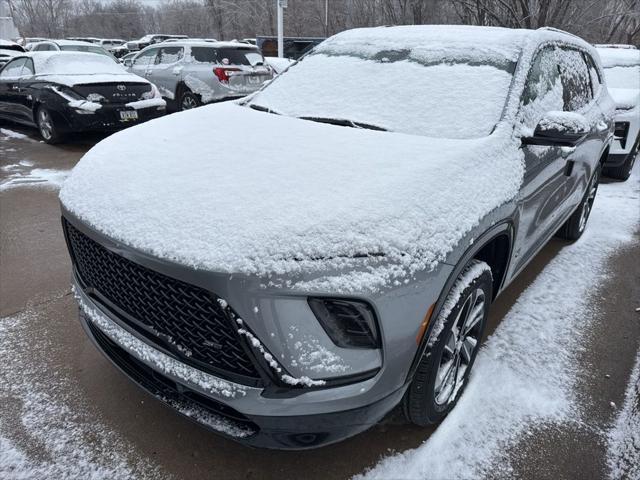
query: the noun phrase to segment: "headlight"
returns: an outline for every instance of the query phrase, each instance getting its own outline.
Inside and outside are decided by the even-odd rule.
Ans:
[[[141,98],[142,100],[146,100],[156,98],[161,98],[161,95],[157,87],[153,84],[151,84],[151,90],[142,94]]]
[[[380,348],[380,337],[374,313],[370,305],[362,301],[352,300],[321,298],[308,298],[308,304],[327,334],[336,345],[343,348]]]

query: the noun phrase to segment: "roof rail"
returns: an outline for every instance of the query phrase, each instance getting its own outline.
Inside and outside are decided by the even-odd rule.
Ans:
[[[572,36],[581,40],[583,40],[582,38],[575,34],[553,27],[546,26],[538,28],[538,30],[543,30],[555,32],[564,34]]]

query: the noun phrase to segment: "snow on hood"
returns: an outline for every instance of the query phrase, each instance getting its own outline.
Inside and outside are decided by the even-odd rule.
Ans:
[[[622,109],[631,109],[639,105],[640,105],[640,89],[614,88],[610,88],[608,89],[611,96],[615,102],[617,108]]]
[[[402,276],[435,266],[482,217],[517,194],[523,175],[522,155],[508,128],[498,128],[491,136],[469,140],[449,140],[336,126],[255,111],[234,103],[212,105],[166,117],[117,133],[95,146],[83,157],[59,193],[62,204],[70,212],[103,234],[150,254],[196,268],[222,272],[265,275],[299,273],[310,268],[329,269],[344,267],[343,259],[359,254],[380,254],[402,266]],[[389,275],[373,268],[350,287],[360,290],[380,288],[380,276]]]

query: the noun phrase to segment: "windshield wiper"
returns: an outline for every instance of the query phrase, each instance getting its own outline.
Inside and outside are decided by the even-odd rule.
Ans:
[[[257,111],[269,113],[277,115],[281,115],[280,113],[271,109],[270,108],[255,104],[248,104],[249,108],[250,108]]]
[[[319,117],[314,117],[305,116],[297,118],[322,123],[326,123],[334,125],[351,127],[354,128],[366,129],[380,131],[388,131],[385,128],[378,126],[366,123],[360,122],[344,119],[339,119]]]

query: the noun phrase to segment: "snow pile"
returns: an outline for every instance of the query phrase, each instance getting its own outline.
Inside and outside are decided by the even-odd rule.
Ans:
[[[8,172],[8,176],[0,181],[0,192],[9,189],[21,187],[42,187],[59,189],[69,175],[70,171],[64,170],[33,168],[31,163],[27,161],[23,161],[18,164],[9,165],[2,167],[3,171]]]
[[[588,328],[597,318],[589,304],[594,289],[607,275],[607,258],[619,248],[633,241],[640,217],[637,206],[640,201],[639,167],[627,183],[601,185],[587,229],[580,241],[563,249],[545,268],[532,285],[524,292],[479,353],[467,387],[456,407],[424,445],[418,448],[384,459],[377,467],[357,478],[364,479],[478,479],[493,473],[509,476],[510,467],[502,452],[514,445],[535,426],[569,422],[579,417],[579,407],[574,388],[578,369],[577,356]]]
[[[385,254],[364,270],[353,273],[347,286],[332,276],[326,286],[352,290],[373,289],[441,262],[462,237],[487,213],[517,195],[523,175],[522,153],[509,128],[503,128],[482,139],[451,140],[335,126],[259,112],[231,103],[207,106],[167,117],[117,133],[98,144],[80,161],[60,192],[61,201],[69,211],[105,235],[154,255],[193,267],[217,271],[264,275],[326,272],[353,267],[355,255]],[[211,124],[216,124],[216,144],[211,144]],[[388,268],[388,262],[396,262],[399,268]]]
[[[607,456],[609,469],[609,479],[614,480],[625,478],[630,480],[640,478],[640,353],[639,351],[631,376],[625,399],[624,404],[608,436],[608,452]]]
[[[567,130],[572,133],[588,132],[590,129],[590,125],[584,116],[574,112],[552,111],[547,113],[539,124],[542,130],[553,131],[565,131]]]
[[[28,136],[18,132],[11,130],[3,128],[0,128],[0,133],[7,137],[7,138],[16,139],[26,139],[29,137]]]
[[[60,346],[50,341],[46,329],[50,322],[40,314],[29,308],[25,312],[0,319],[0,397],[3,401],[0,416],[0,478],[8,480],[49,479],[92,480],[158,479],[163,477],[157,469],[146,461],[134,458],[132,446],[104,426],[97,412],[91,411],[90,406],[77,408],[84,400],[76,398],[77,386],[68,384],[69,378],[66,366],[52,365],[37,361],[43,352],[52,352]]]

